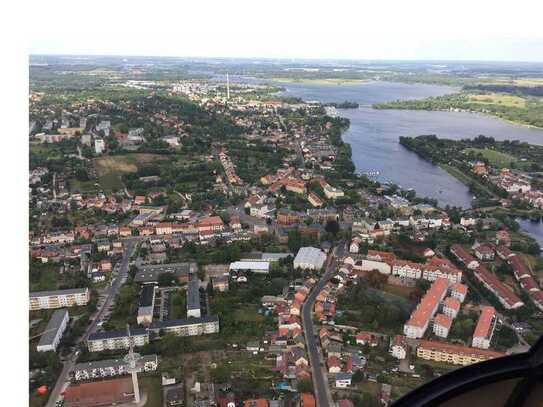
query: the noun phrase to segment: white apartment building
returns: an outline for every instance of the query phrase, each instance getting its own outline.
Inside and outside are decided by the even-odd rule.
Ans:
[[[110,350],[129,349],[130,345],[130,341],[128,336],[126,330],[116,330],[114,331],[110,331],[98,332],[90,335],[87,341],[87,344],[89,352],[98,352],[106,350]],[[131,332],[131,338],[133,341],[135,347],[143,346],[149,343],[149,333],[147,329],[133,329]]]
[[[151,329],[158,332],[171,333],[180,336],[195,336],[205,334],[219,333],[219,320],[217,316],[205,316],[198,318],[193,318],[174,320],[167,320],[153,323]]]
[[[34,292],[30,293],[29,299],[30,311],[45,309],[52,309],[76,306],[83,306],[87,304],[90,299],[90,292],[88,288],[79,288],[77,289],[72,289],[52,291],[48,291]]]
[[[444,338],[447,338],[450,329],[452,324],[452,318],[444,314],[437,314],[434,319],[433,327],[433,331],[436,336]]]
[[[396,260],[398,261],[394,261],[392,268],[392,275],[408,278],[417,279],[421,278],[422,274],[422,264],[420,264],[408,261],[400,260]]]
[[[491,306],[484,306],[481,311],[473,336],[472,342],[472,346],[476,348],[484,349],[488,349],[490,345],[492,339],[497,317],[496,316],[496,310]]]

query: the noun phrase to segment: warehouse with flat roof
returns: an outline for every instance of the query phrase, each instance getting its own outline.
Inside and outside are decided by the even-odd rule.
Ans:
[[[293,262],[294,269],[295,268],[314,270],[318,270],[322,268],[326,260],[326,256],[320,249],[312,247],[303,247],[299,249],[299,250]]]

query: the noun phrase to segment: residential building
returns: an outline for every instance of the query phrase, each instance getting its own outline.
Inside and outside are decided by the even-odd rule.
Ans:
[[[91,334],[87,340],[87,345],[89,352],[98,352],[106,350],[112,350],[129,349],[130,345],[130,339],[133,341],[135,347],[143,346],[149,343],[149,333],[148,329],[136,328],[130,330],[131,338],[128,337],[128,334],[126,330],[117,330],[98,332]]]
[[[515,309],[524,306],[524,304],[516,294],[510,288],[500,281],[496,275],[481,265],[474,270],[474,275],[488,290],[492,292],[506,309]]]
[[[211,278],[212,282],[213,290],[215,290],[220,292],[224,292],[229,290],[229,280],[228,276],[217,276]]]
[[[232,263],[231,263],[229,268],[230,272],[235,271],[248,271],[261,274],[268,274],[269,272],[270,263],[266,261],[237,261]]]
[[[485,244],[482,244],[475,247],[474,251],[475,255],[479,260],[484,261],[489,261],[493,260],[495,256],[495,252],[493,247],[489,245]]]
[[[465,267],[472,270],[478,267],[479,263],[465,248],[458,244],[451,245],[450,251],[457,259],[459,261],[464,264]]]
[[[483,306],[473,335],[472,344],[473,348],[489,349],[497,319],[495,308],[491,306]]]
[[[86,306],[90,298],[90,290],[87,288],[79,288],[73,289],[51,291],[31,292],[29,297],[30,309],[32,311],[43,309],[51,309],[78,306]]]
[[[200,284],[199,279],[195,278],[188,282],[186,293],[187,299],[186,298],[187,304],[187,317],[201,318],[200,290],[199,292]]]
[[[67,327],[69,320],[69,312],[65,309],[59,309],[53,313],[43,333],[37,346],[37,352],[44,352],[51,351],[56,352],[57,347]]]
[[[200,219],[198,223],[198,230],[200,233],[210,231],[217,232],[221,232],[224,228],[224,224],[222,220],[219,216],[213,216]]]
[[[318,196],[314,193],[313,192],[309,192],[308,196],[308,200],[314,208],[315,207],[320,207],[324,205],[324,201]]]
[[[443,306],[442,313],[453,319],[456,318],[457,315],[460,309],[461,305],[460,301],[458,299],[451,296],[452,297],[447,297],[443,302]]]
[[[465,285],[461,283],[452,284],[450,296],[460,301],[460,303],[463,303],[466,297],[468,289],[467,285]]]
[[[104,140],[100,138],[96,138],[94,139],[95,153],[98,155],[102,154],[105,150],[106,145]]]
[[[352,377],[352,373],[340,372],[336,373],[335,380],[335,387],[338,388],[346,388],[351,386]]]
[[[79,363],[75,365],[70,374],[72,379],[76,381],[92,380],[97,379],[128,374],[128,367],[127,362],[123,359],[109,359],[105,360]],[[156,371],[158,367],[158,359],[157,355],[145,355],[137,362],[137,366],[140,372],[147,372]]]
[[[422,359],[448,363],[458,365],[468,365],[499,357],[506,356],[503,353],[480,349],[442,342],[422,340],[417,347],[417,357]]]
[[[139,300],[139,305],[137,317],[137,323],[140,325],[148,325],[152,323],[154,310],[155,300],[155,287],[152,285],[146,285],[142,287]]]
[[[437,311],[440,303],[446,295],[448,287],[448,279],[441,278],[432,283],[432,285],[423,297],[411,315],[410,319],[404,324],[404,334],[409,338],[422,338],[428,326],[431,319]]]
[[[437,314],[434,319],[433,326],[433,331],[435,335],[443,338],[447,338],[450,329],[452,324],[452,318],[444,314]]]
[[[179,336],[193,336],[207,334],[218,333],[220,328],[219,325],[219,320],[217,316],[204,316],[199,318],[192,318],[175,320],[155,321],[151,326],[151,330],[152,330],[158,333],[162,332],[166,333],[173,333]]]
[[[390,352],[394,358],[401,360],[406,359],[408,350],[408,345],[405,336],[401,335],[395,335],[391,341],[390,348]]]

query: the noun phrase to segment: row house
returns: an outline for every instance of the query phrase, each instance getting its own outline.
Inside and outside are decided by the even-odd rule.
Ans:
[[[463,264],[467,268],[472,270],[476,269],[479,265],[479,263],[465,248],[458,244],[453,244],[450,249],[451,254],[453,254],[457,260]]]
[[[483,266],[481,265],[474,270],[474,276],[489,290],[494,294],[502,305],[507,309],[515,309],[523,306],[524,304],[516,294],[507,286],[500,281],[495,274],[491,272]]]

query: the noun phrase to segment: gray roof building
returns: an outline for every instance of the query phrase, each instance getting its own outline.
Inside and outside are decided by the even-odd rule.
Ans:
[[[187,316],[191,316],[197,318],[201,316],[200,307],[201,309],[200,300],[200,290],[199,292],[200,283],[198,279],[193,279],[188,282],[187,291]]]
[[[51,317],[37,346],[37,350],[45,352],[48,351],[55,351],[67,326],[69,319],[69,312],[65,309],[60,309],[55,311]]]
[[[171,273],[177,278],[184,278],[188,279],[189,275],[190,274],[197,272],[197,263],[168,263],[170,264],[151,265],[139,267],[134,279],[135,282],[142,284],[158,284],[159,275],[166,273]]]

